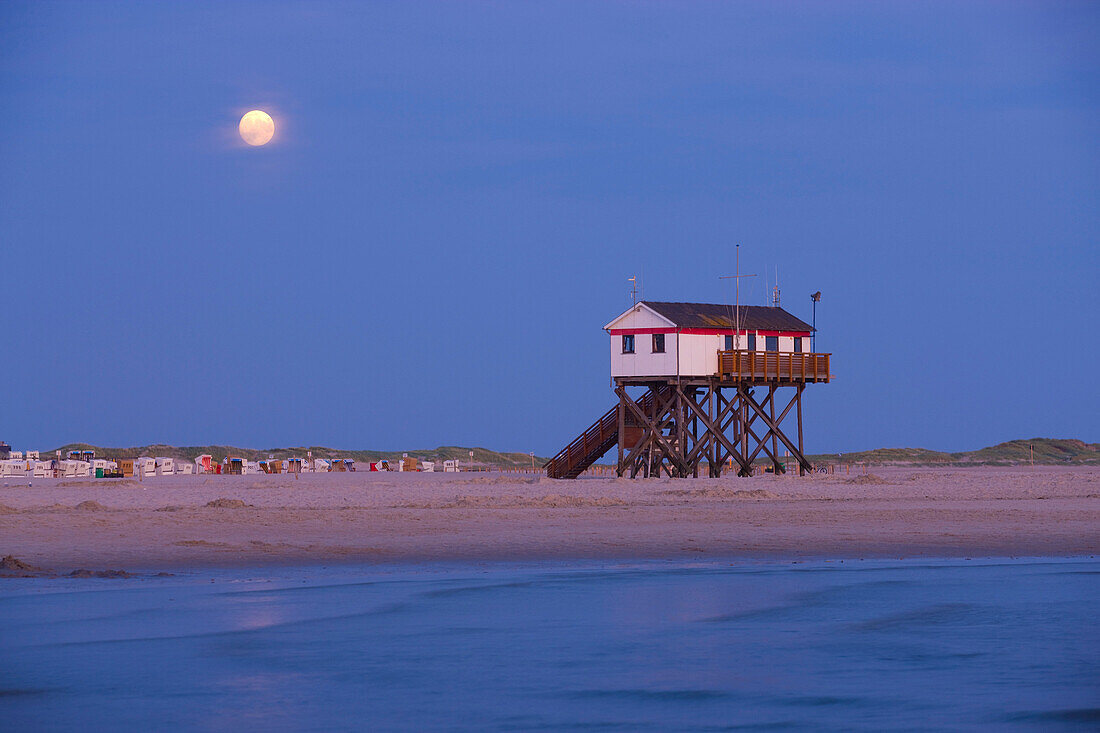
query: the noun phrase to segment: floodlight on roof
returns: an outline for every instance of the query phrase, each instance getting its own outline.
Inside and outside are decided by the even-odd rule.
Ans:
[[[811,351],[816,353],[816,305],[821,299],[821,291],[818,291],[810,295],[813,305],[812,329],[811,334]]]

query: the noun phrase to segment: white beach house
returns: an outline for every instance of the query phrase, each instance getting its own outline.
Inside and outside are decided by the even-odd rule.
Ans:
[[[91,475],[91,463],[80,460],[63,460],[59,462],[60,475],[64,477],[86,477]]]
[[[715,375],[718,370],[718,352],[734,350],[809,353],[812,326],[779,307],[668,302],[640,301],[603,327],[610,335],[612,377],[666,377]]]
[[[134,468],[135,476],[156,476],[156,462],[155,458],[149,457],[141,457],[134,460]]]
[[[5,460],[0,460],[0,477],[22,477],[26,475],[26,471],[27,461],[20,459],[9,459]]]

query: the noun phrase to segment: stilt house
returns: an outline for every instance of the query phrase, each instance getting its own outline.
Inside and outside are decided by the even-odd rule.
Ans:
[[[617,475],[698,477],[703,469],[710,477],[720,477],[725,469],[735,469],[740,476],[753,475],[758,457],[766,457],[769,471],[785,472],[788,453],[802,475],[814,469],[803,452],[802,395],[807,384],[830,382],[830,353],[810,353],[812,326],[779,307],[640,301],[604,326],[610,337],[610,371],[618,403],[545,465],[552,478],[575,478],[618,444]],[[796,434],[789,437],[780,426],[789,413],[796,419]],[[794,390],[784,404],[776,399],[786,387]],[[628,388],[646,390],[637,398],[628,393]]]

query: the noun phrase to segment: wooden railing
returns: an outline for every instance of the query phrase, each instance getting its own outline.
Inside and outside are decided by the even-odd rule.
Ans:
[[[546,463],[544,467],[551,478],[575,478],[587,465],[582,466],[591,455],[597,452],[601,455],[614,444],[618,434],[617,420],[618,406],[610,410],[582,434]]]
[[[728,377],[739,381],[750,380],[794,382],[830,382],[830,354],[796,352],[750,351],[718,351],[718,369],[720,377]]]
[[[575,478],[603,455],[618,442],[618,405],[616,404],[589,428],[544,465],[550,478]],[[639,403],[642,410],[648,414],[653,405],[654,396],[651,389],[642,398]],[[667,396],[667,386],[661,392]]]

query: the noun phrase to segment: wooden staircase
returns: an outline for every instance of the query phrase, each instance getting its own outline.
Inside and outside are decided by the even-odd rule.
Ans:
[[[618,406],[617,404],[549,461],[544,465],[550,478],[561,479],[575,479],[618,443]],[[654,393],[650,388],[637,403],[647,415],[653,409]],[[634,424],[627,415],[628,424]]]

